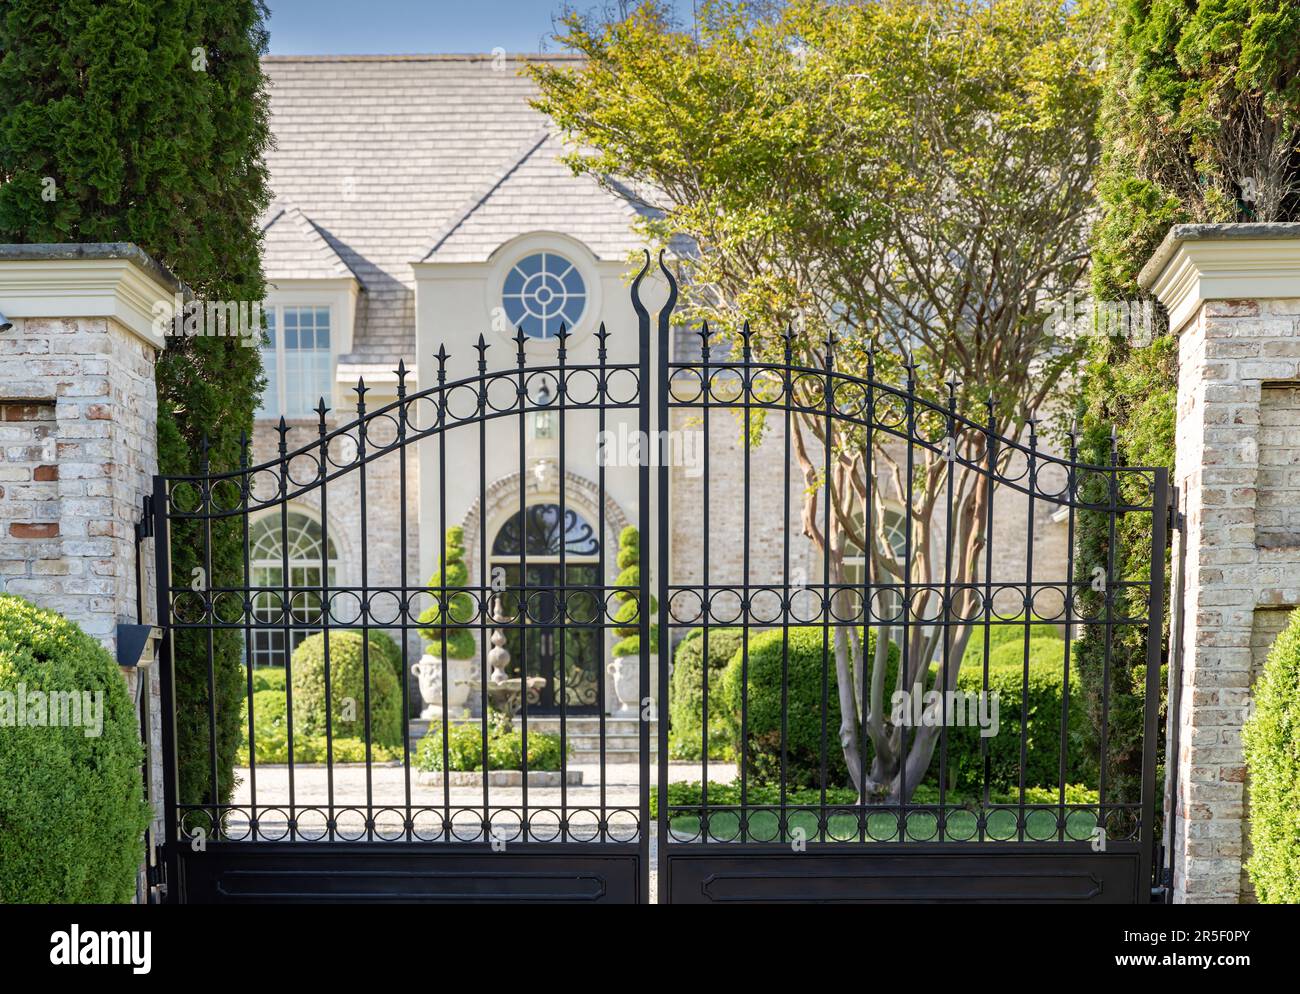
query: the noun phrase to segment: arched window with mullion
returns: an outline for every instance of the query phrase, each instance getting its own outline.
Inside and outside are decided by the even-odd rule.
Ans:
[[[333,540],[326,547],[320,521],[301,510],[289,510],[282,521],[279,510],[266,513],[251,524],[249,534],[250,583],[253,607],[253,625],[250,661],[254,666],[283,666],[292,650],[313,631],[308,626],[320,625],[323,620],[321,606],[323,586],[336,583],[337,554]],[[291,629],[286,645],[285,619],[281,610],[287,580]]]

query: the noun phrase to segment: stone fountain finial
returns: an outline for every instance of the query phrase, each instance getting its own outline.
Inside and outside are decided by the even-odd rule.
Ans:
[[[508,677],[508,667],[511,660],[510,651],[506,648],[507,636],[501,629],[493,629],[490,640],[492,646],[486,658],[491,669],[489,679],[492,684],[502,684]]]

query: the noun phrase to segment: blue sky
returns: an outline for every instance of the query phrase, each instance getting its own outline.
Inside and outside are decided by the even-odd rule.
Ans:
[[[275,54],[383,54],[489,52],[499,46],[510,52],[542,50],[552,30],[552,17],[562,9],[564,0],[267,0],[270,11],[270,53]],[[572,5],[585,10],[599,5],[597,0],[579,0]],[[679,0],[689,15],[691,0]],[[552,42],[547,50],[557,50]]]

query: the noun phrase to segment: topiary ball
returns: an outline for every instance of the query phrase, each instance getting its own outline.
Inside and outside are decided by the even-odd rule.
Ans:
[[[58,613],[40,609],[18,596],[0,594],[0,903],[124,903],[134,899],[137,869],[143,857],[141,837],[152,815],[143,794],[138,717],[117,664],[102,645]],[[90,693],[92,708],[80,712],[82,724],[32,725],[32,693],[76,695],[81,707]],[[70,696],[58,698],[64,713],[75,717]],[[97,729],[86,724],[97,710],[103,720]],[[17,708],[26,705],[23,724],[17,724]],[[48,719],[51,698],[45,698],[45,715]]]
[[[330,711],[333,736],[365,739],[365,640],[358,632],[341,630],[329,632]],[[400,652],[391,638],[381,632],[371,632],[369,657],[371,742],[375,744],[396,746],[402,743],[403,726],[401,684],[389,661],[395,655],[400,659]],[[319,633],[305,638],[291,657],[294,728],[295,734],[326,735],[325,660],[325,634]]]

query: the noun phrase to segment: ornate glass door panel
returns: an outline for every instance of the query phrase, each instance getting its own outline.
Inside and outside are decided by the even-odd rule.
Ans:
[[[591,590],[580,588],[598,585],[597,566],[585,564],[566,565],[568,609],[562,616],[561,607],[566,591],[561,587],[558,563],[528,563],[524,592],[527,608],[520,627],[517,605],[521,571],[517,564],[494,564],[505,570],[505,582],[510,591],[502,597],[502,614],[513,622],[506,632],[506,647],[511,655],[510,674],[517,677],[523,669],[529,677],[542,677],[545,681],[539,701],[534,706],[539,713],[559,712],[561,699],[566,700],[568,713],[594,712],[599,704],[603,655],[599,624],[601,620],[599,598]]]
[[[534,504],[507,520],[498,531],[492,549],[494,568],[503,568],[508,592],[501,597],[502,615],[509,620],[506,647],[511,655],[511,675],[518,676],[523,669],[528,677],[542,677],[545,683],[536,708],[541,712],[559,712],[562,699],[569,713],[596,712],[601,702],[604,656],[599,566],[590,560],[600,553],[599,537],[589,523],[575,511],[552,504]],[[527,575],[521,585],[522,560],[526,560]],[[525,611],[518,610],[522,585]]]

